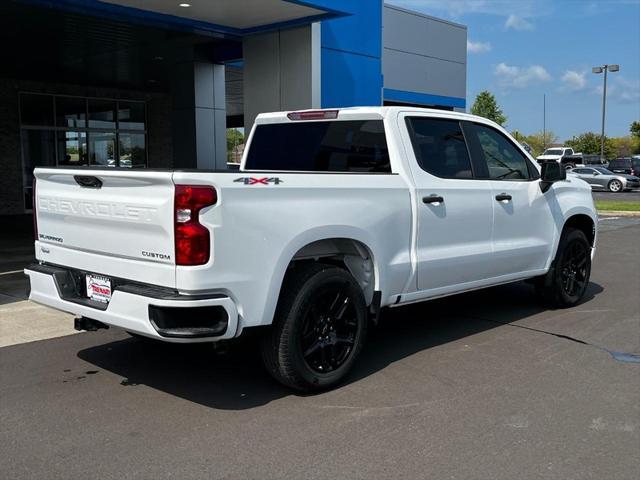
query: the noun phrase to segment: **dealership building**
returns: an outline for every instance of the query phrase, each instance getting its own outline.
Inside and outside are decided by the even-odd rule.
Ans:
[[[259,112],[366,105],[413,105],[464,111],[466,104],[467,27],[374,0],[5,0],[0,3],[0,137],[0,215],[19,215],[31,212],[32,169],[36,166],[72,166],[95,165],[138,168],[176,168],[227,169],[227,129],[249,127]]]

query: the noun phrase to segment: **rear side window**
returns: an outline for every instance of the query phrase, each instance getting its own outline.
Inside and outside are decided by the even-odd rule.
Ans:
[[[295,123],[261,124],[256,127],[248,152],[245,168],[251,170],[268,170],[350,172],[391,172],[388,149],[382,120],[364,120],[357,121],[305,122]]]
[[[461,127],[458,121],[423,117],[410,117],[406,120],[417,162],[422,169],[433,175],[443,178],[473,178],[473,173],[469,156]]]
[[[523,153],[512,144],[504,135],[490,127],[478,124],[472,124],[471,130],[475,136],[481,148],[481,152],[488,169],[489,178],[498,180],[502,179],[507,180],[528,180],[530,176],[528,163]]]

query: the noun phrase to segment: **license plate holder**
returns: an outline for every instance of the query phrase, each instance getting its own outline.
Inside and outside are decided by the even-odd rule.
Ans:
[[[105,276],[92,274],[86,274],[86,291],[87,297],[91,300],[106,304],[108,304],[111,299],[112,293],[111,280]]]

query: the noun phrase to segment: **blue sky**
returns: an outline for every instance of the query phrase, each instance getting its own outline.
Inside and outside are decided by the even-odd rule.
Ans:
[[[385,0],[389,3],[468,25],[468,57],[467,102],[469,109],[478,92],[486,89],[495,94],[508,119],[507,128],[529,134],[541,131],[543,123],[543,93],[547,100],[547,128],[555,132],[562,141],[585,131],[600,132],[603,76],[591,73],[591,66],[607,64],[620,64],[620,72],[608,74],[606,134],[610,136],[627,135],[630,122],[640,119],[640,0],[434,0]]]

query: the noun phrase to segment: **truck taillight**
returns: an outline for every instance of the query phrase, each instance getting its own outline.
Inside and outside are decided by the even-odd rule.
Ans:
[[[34,175],[32,183],[32,208],[33,220],[34,240],[38,240],[37,214],[36,193],[36,178]]]
[[[217,200],[216,190],[211,186],[189,185],[175,185],[174,204],[174,221],[175,257],[177,265],[202,265],[208,262],[210,254],[210,235],[208,229],[199,223],[199,212],[204,208],[215,204]]]

